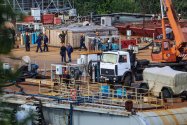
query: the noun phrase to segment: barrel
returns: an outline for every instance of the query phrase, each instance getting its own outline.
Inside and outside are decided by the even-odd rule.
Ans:
[[[108,95],[110,91],[110,86],[108,85],[102,85],[101,87],[101,91],[103,95]]]
[[[35,44],[35,35],[36,34],[32,33],[32,44]]]
[[[26,41],[26,35],[27,34],[23,33],[23,42],[25,45]]]
[[[125,103],[125,109],[129,112],[131,112],[133,108],[133,104],[132,100],[127,100]]]

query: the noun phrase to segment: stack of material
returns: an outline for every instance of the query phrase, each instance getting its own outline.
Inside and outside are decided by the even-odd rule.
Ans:
[[[57,17],[54,17],[54,24],[56,25],[60,25],[62,22],[61,18]]]
[[[53,24],[54,22],[54,16],[56,15],[52,14],[46,14],[42,15],[42,22],[44,25],[47,24]]]
[[[29,23],[30,22],[34,22],[34,17],[32,16],[27,16],[24,18],[24,22]]]

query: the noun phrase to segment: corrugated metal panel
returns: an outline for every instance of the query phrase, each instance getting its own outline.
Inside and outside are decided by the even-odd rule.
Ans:
[[[50,30],[50,35],[49,33],[50,37],[50,45],[55,46],[61,46],[60,41],[59,34],[63,32],[59,30]]]
[[[187,123],[187,108],[180,108],[176,109],[162,110],[151,112],[144,112],[138,113],[140,121],[142,121],[142,124],[149,125],[186,125]]]

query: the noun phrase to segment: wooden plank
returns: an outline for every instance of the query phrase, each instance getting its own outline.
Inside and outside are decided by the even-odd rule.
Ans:
[[[168,98],[166,99],[167,103],[181,103],[182,101],[182,99],[180,98]]]
[[[102,54],[102,51],[86,51],[84,52],[80,52],[79,55],[83,55],[96,54]]]

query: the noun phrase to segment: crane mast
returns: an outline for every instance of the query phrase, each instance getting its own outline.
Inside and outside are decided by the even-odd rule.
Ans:
[[[160,0],[161,2],[162,19],[163,20],[162,23],[162,28],[164,32],[163,33],[163,38],[166,39],[165,33],[164,29],[165,30],[164,14],[163,9],[163,5],[164,5],[167,17],[169,21],[171,28],[172,28],[175,39],[177,49],[178,48],[180,48],[181,44],[184,42],[187,42],[187,41],[185,41],[185,37],[184,36],[180,25],[176,14],[171,0]]]
[[[182,61],[184,57],[187,57],[187,41],[186,41],[177,17],[171,0],[160,0],[162,16],[162,25],[163,39],[161,40],[155,40],[154,42],[151,56],[153,61],[160,62],[166,62],[170,63],[173,62],[175,62],[173,63]],[[172,39],[166,37],[166,30],[165,23],[166,19],[168,20],[174,35],[174,40],[170,40]]]

